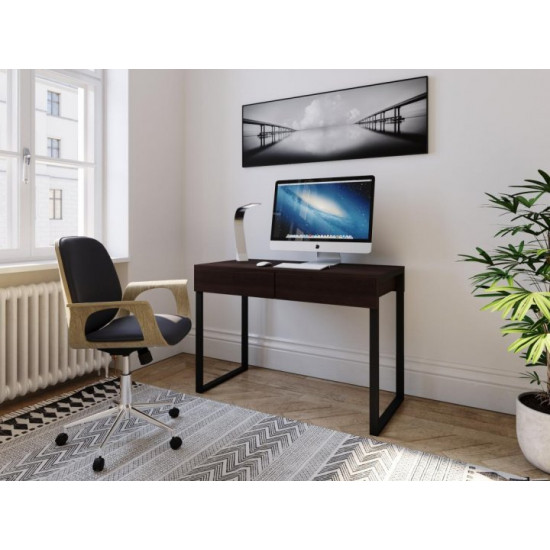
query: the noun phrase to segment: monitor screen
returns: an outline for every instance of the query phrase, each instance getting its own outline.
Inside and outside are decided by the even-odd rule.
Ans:
[[[360,176],[356,177],[324,178],[299,180],[276,181],[272,221],[270,245],[272,249],[287,250],[299,250],[335,253],[367,253],[371,251],[374,189],[374,176]]]

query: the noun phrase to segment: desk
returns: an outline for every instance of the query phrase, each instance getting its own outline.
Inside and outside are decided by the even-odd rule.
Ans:
[[[245,262],[227,261],[194,265],[194,288],[196,295],[196,392],[202,393],[232,378],[248,369],[248,298],[252,297],[365,308],[370,309],[369,391],[370,407],[369,429],[371,435],[379,435],[404,398],[404,266],[365,265],[361,264],[341,264],[319,271],[255,266],[258,259]],[[204,336],[203,297],[204,292],[241,296],[241,366],[207,383],[203,379]],[[391,292],[396,292],[396,386],[395,397],[383,413],[379,414],[379,302],[381,297]]]

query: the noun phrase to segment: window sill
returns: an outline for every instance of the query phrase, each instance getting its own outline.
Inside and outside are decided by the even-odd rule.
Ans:
[[[42,261],[35,261],[6,264],[0,264],[0,274],[8,274],[39,271],[46,270],[57,270],[58,268],[57,261],[53,260],[46,260]],[[125,263],[129,262],[129,258],[123,257],[121,258],[113,258],[113,262],[116,264]]]

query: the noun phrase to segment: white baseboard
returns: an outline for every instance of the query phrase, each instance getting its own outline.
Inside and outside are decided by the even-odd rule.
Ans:
[[[412,357],[405,355],[405,394],[499,412],[515,414],[515,402],[517,394],[530,388],[516,375],[511,375],[495,369],[461,365]],[[294,341],[265,337],[249,334],[249,364],[287,372],[368,387],[368,366],[369,362],[368,351],[348,350],[302,343]],[[240,362],[240,333],[217,330],[205,330],[204,335],[205,356],[236,362]],[[395,385],[395,356],[381,353],[380,360],[380,387],[393,392]],[[195,352],[194,329],[183,342],[183,351],[190,354]]]

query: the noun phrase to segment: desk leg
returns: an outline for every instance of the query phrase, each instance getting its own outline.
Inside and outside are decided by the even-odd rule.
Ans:
[[[377,435],[381,432],[382,428],[379,424],[379,333],[379,309],[370,309],[369,363],[369,393],[370,407],[369,411],[370,415],[370,435]]]
[[[248,370],[248,355],[249,347],[248,338],[249,334],[248,327],[248,296],[242,296],[241,307],[241,366],[244,370]]]
[[[203,361],[204,353],[203,342],[204,338],[203,323],[203,292],[196,292],[196,320],[195,333],[196,349],[195,356],[196,378],[196,391],[200,393],[203,391]]]
[[[369,431],[371,435],[375,436],[379,435],[404,399],[404,289],[402,283],[396,293],[396,387],[395,396],[384,412],[380,415],[379,408],[379,309],[370,309],[370,387],[369,391],[370,407],[370,422]]]
[[[403,402],[404,397],[404,276],[402,276],[396,293],[396,394]]]
[[[196,292],[196,358],[195,362],[196,368],[196,393],[203,393],[211,389],[241,373],[248,370],[248,297],[242,297],[241,310],[242,308],[242,316],[241,323],[242,331],[241,336],[242,362],[241,366],[229,372],[224,374],[209,382],[204,383],[204,371],[203,367],[204,349],[204,333],[203,302],[203,292]]]

